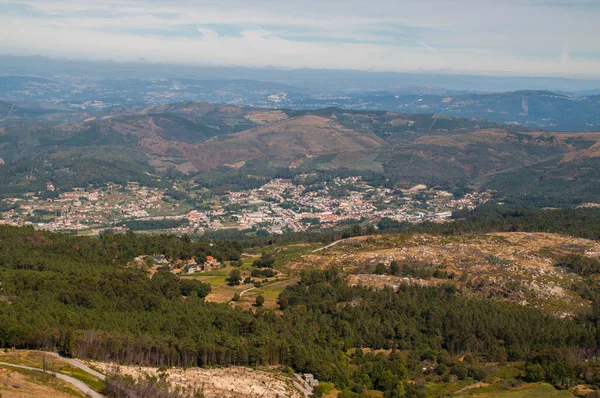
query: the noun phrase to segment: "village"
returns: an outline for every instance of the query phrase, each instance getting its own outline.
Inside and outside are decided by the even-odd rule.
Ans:
[[[281,234],[287,232],[299,232],[359,221],[375,223],[384,218],[404,222],[417,223],[425,221],[443,222],[451,218],[454,210],[475,208],[492,198],[492,191],[472,192],[459,197],[449,192],[418,185],[405,189],[392,189],[371,186],[358,177],[336,178],[330,181],[304,185],[285,179],[273,179],[258,188],[218,195],[204,188],[193,187],[185,191],[187,196],[184,200],[172,198],[166,188],[149,187],[134,183],[123,186],[111,184],[101,187],[76,188],[47,197],[31,193],[18,198],[0,199],[3,211],[0,215],[0,224],[20,226],[25,225],[52,231],[66,231],[80,234],[97,235],[107,230],[122,232],[132,229],[138,232],[155,233],[166,232],[180,234],[201,235],[208,231],[228,229],[263,231],[269,234]],[[182,186],[172,185],[171,191],[183,191]],[[47,190],[54,193],[55,187],[48,182]]]

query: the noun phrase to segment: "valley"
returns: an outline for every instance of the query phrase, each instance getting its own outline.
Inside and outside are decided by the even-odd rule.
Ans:
[[[600,398],[600,39],[598,0],[504,1],[420,0],[271,1],[109,0],[0,0],[0,398]]]

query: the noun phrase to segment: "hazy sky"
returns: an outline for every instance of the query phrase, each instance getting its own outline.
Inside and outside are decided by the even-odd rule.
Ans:
[[[197,64],[326,68],[398,71],[436,71],[508,75],[586,77],[600,77],[600,0],[480,0],[474,1],[436,0],[276,0],[159,0],[147,1],[125,0],[0,0],[0,54],[60,56],[70,58]]]

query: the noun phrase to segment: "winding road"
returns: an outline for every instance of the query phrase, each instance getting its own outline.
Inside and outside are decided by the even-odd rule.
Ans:
[[[18,365],[5,362],[0,362],[0,365],[29,370],[43,372],[49,374],[58,378],[71,384],[78,389],[88,396],[94,398],[105,398],[105,396],[91,389],[88,385],[81,381],[70,376],[65,375],[52,371],[44,371],[43,369],[26,366],[22,365]],[[67,359],[65,358],[61,357],[61,359]],[[82,365],[85,367],[85,365],[81,364]]]

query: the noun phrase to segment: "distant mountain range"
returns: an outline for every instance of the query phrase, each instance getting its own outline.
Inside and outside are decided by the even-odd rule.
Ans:
[[[243,106],[300,110],[305,109],[313,110],[331,107],[358,110],[386,110],[404,113],[442,113],[453,117],[484,118],[500,123],[554,131],[600,131],[600,97],[593,89],[584,94],[531,90],[500,92],[471,92],[426,86],[392,87],[385,90],[367,92],[355,90],[343,93],[299,85],[251,80],[202,80],[186,78],[136,79],[92,79],[85,77],[68,75],[48,78],[13,76],[0,76],[0,100],[31,110],[58,112],[63,113],[53,117],[66,119],[74,115],[78,117],[82,113],[95,114],[183,101],[199,101]]]
[[[319,102],[318,106],[337,106],[349,109],[384,109],[398,112],[415,113],[442,113],[456,117],[483,118],[505,124],[518,125],[554,131],[600,131],[600,95],[581,96],[568,95],[545,91],[535,91],[534,90],[496,93],[432,94],[398,94],[391,92],[381,92],[348,96],[337,99]],[[311,107],[315,105],[308,101],[300,104],[289,104],[292,106]]]
[[[167,64],[155,64],[142,61],[126,63],[109,61],[88,61],[69,59],[59,59],[40,56],[20,56],[0,55],[0,76],[34,76],[52,79],[68,77],[77,80],[116,80],[131,79],[150,80],[173,79],[216,80],[250,80],[283,84],[306,90],[318,95],[333,95],[401,89],[407,87],[439,87],[451,90],[479,92],[490,92],[532,90],[575,92],[585,90],[600,89],[600,80],[550,77],[512,77],[473,75],[462,75],[449,73],[409,73],[345,70],[309,69],[256,68],[228,66],[191,66]]]

